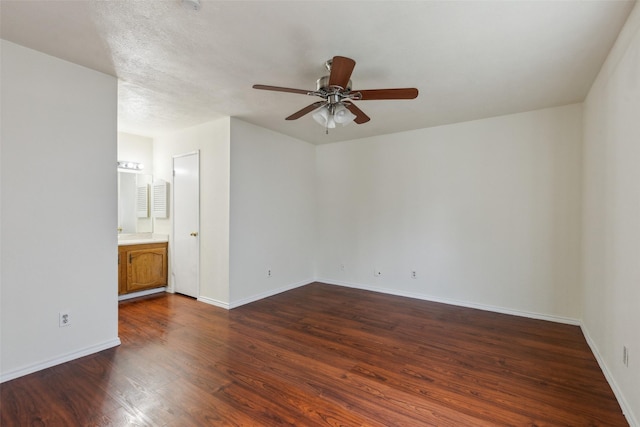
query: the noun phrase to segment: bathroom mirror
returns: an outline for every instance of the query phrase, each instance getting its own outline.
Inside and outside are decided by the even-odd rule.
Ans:
[[[118,234],[141,233],[146,233],[153,232],[153,225],[150,208],[150,188],[152,181],[152,176],[133,172],[118,170]]]

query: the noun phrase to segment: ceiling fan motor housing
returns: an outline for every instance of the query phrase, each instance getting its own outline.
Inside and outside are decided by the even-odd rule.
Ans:
[[[330,76],[327,75],[322,77],[317,80],[316,85],[316,89],[317,91],[321,91],[321,90],[329,93],[333,91],[332,89],[329,85],[329,80]],[[342,92],[347,92],[351,91],[352,86],[352,82],[350,79],[349,81],[346,88],[342,88]]]

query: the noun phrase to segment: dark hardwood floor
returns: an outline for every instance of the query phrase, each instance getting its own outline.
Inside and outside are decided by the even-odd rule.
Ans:
[[[628,425],[614,396],[578,327],[315,283],[229,311],[181,296],[164,294],[120,303],[120,330],[121,346],[1,384],[1,426],[84,426],[103,425],[126,426],[286,425],[309,426],[624,426]]]

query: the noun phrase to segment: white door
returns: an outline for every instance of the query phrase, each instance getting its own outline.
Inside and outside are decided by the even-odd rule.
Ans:
[[[197,298],[199,294],[199,166],[199,151],[173,157],[173,207],[174,215],[173,222],[174,228],[173,233],[172,268],[175,292]]]

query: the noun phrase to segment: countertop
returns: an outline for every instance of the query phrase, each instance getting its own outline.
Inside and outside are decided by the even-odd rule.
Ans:
[[[127,245],[145,244],[152,243],[157,243],[168,242],[168,235],[151,233],[137,233],[133,234],[118,234],[118,246]]]

